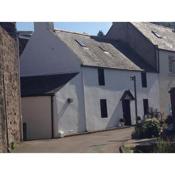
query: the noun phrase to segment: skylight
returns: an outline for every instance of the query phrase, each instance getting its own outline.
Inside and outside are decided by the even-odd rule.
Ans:
[[[102,47],[100,46],[98,47],[106,54],[110,55],[110,53]]]
[[[100,46],[99,47],[104,53],[106,50]]]
[[[76,42],[82,47],[87,47],[82,41],[75,39]]]
[[[161,39],[163,37],[157,33],[158,32],[153,31],[152,32],[156,37]]]

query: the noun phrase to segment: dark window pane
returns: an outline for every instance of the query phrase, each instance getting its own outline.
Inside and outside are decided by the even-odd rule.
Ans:
[[[107,103],[106,99],[101,99],[100,101],[101,115],[102,118],[107,118],[108,116],[107,107]]]
[[[142,87],[147,87],[147,77],[146,72],[142,72],[141,75],[142,83]]]
[[[82,41],[78,40],[75,39],[76,42],[82,47],[87,47]]]
[[[105,85],[105,80],[104,73],[104,69],[100,68],[98,68],[98,77],[99,85]]]
[[[144,115],[147,115],[149,112],[149,108],[148,99],[143,99],[143,103]]]

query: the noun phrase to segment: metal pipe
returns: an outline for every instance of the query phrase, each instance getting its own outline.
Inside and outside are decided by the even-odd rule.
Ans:
[[[138,113],[137,104],[137,94],[136,81],[136,76],[135,75],[131,77],[131,81],[132,79],[134,83],[134,89],[135,103],[135,109],[136,121],[136,125],[138,123],[137,120]]]
[[[54,136],[54,95],[51,95],[51,137],[53,140]]]

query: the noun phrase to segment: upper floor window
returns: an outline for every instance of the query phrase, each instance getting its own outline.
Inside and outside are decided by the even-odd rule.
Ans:
[[[102,68],[98,68],[98,79],[99,85],[105,85],[105,80],[104,73],[104,69]]]
[[[142,87],[147,87],[147,76],[146,72],[141,72],[141,77],[142,83]]]
[[[175,73],[175,57],[173,56],[169,56],[169,72],[171,73]]]

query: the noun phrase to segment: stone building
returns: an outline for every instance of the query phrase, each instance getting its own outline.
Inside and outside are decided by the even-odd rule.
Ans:
[[[17,41],[15,38],[16,34],[16,30],[15,23],[0,23],[0,152],[6,152],[11,148],[12,144],[20,141],[20,119],[21,117],[20,112],[20,106],[19,73],[19,66]]]

